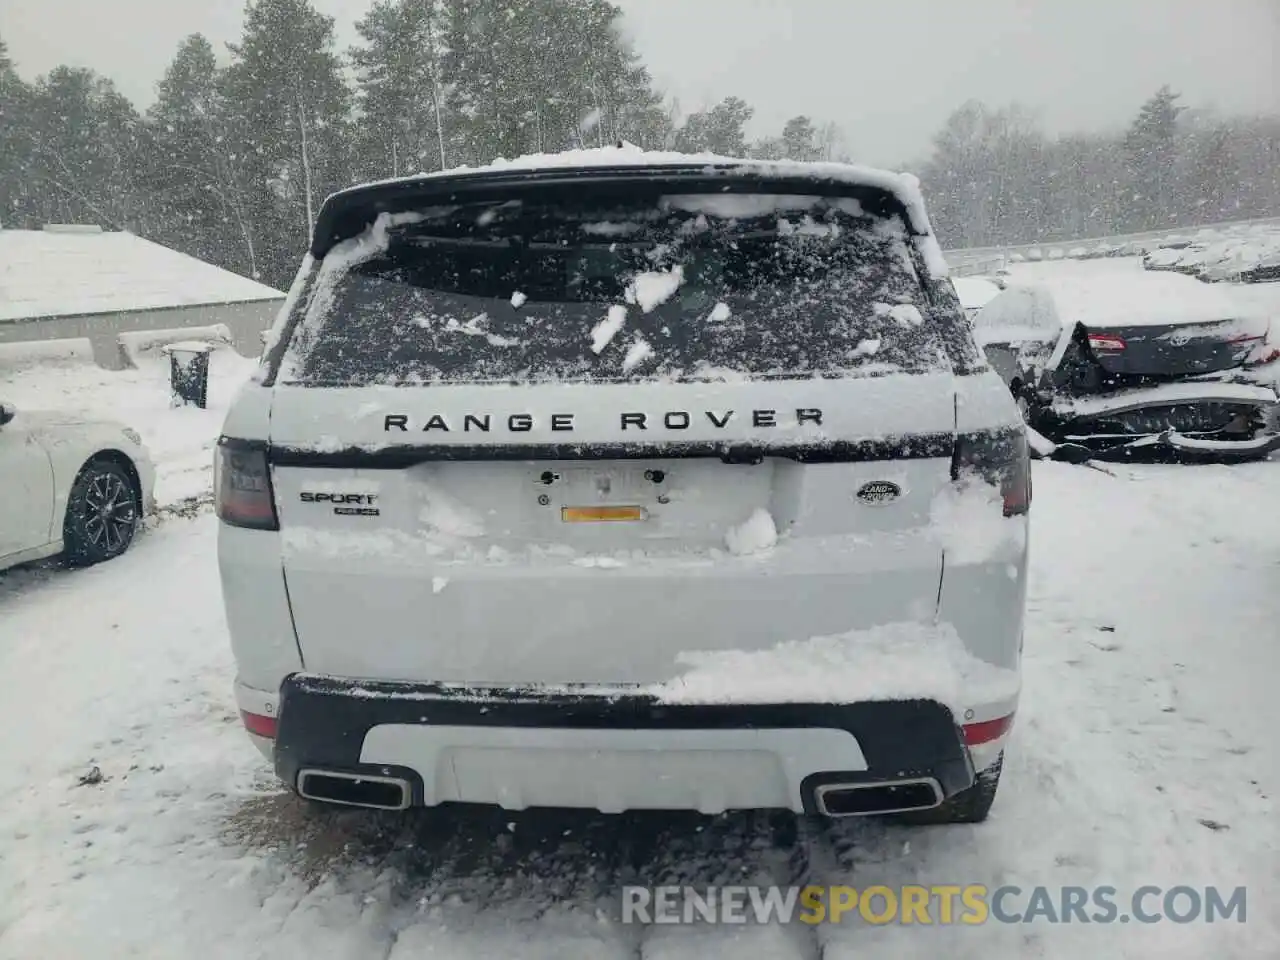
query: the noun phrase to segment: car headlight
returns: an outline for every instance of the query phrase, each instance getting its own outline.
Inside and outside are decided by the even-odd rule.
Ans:
[[[137,432],[130,428],[122,428],[122,434],[131,442],[135,445],[141,445],[142,441],[141,437]]]

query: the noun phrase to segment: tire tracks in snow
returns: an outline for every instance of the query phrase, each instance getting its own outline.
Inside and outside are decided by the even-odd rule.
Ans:
[[[323,859],[319,871],[295,842],[279,854],[299,875],[310,870],[309,889],[280,922],[280,935],[293,938],[300,920],[327,898],[349,901],[328,911],[350,914],[353,901],[376,895],[381,919],[369,928],[371,955],[403,960],[426,953],[471,956],[516,952],[524,960],[612,960],[681,960],[729,949],[743,958],[819,960],[822,950],[813,931],[801,925],[723,926],[621,923],[623,886],[688,886],[699,890],[724,885],[791,885],[796,875],[789,851],[775,850],[766,818],[742,815],[708,818],[677,814],[603,816],[551,811],[526,814],[450,811],[445,816],[413,816],[399,820],[342,813],[317,830],[337,858]]]

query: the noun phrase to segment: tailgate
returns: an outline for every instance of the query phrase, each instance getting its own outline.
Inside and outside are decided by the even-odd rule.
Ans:
[[[442,388],[376,393],[278,388],[273,410],[272,472],[282,531],[286,580],[306,669],[330,675],[469,683],[654,682],[680,673],[679,654],[689,650],[750,649],[882,623],[932,616],[942,570],[942,548],[928,531],[933,498],[950,483],[954,404],[950,375],[764,385],[496,388]],[[515,409],[535,424],[524,436],[422,438],[420,425],[442,410],[506,426]],[[644,413],[645,441],[622,440],[622,416]],[[553,416],[570,417],[581,440],[565,440],[549,427]],[[317,421],[332,424],[326,444],[313,443]],[[417,430],[386,429],[403,417]]]
[[[678,174],[619,172],[561,182],[531,178],[453,185],[439,207],[422,200],[400,213],[366,211],[374,225],[323,254],[305,316],[291,335],[275,381],[269,440],[289,595],[306,670],[343,676],[469,683],[653,682],[678,674],[683,651],[754,649],[896,620],[929,618],[936,607],[943,553],[928,529],[931,503],[950,478],[956,394],[941,323],[962,315],[934,317],[903,217],[889,194],[839,195],[841,184],[757,183],[694,171]]]

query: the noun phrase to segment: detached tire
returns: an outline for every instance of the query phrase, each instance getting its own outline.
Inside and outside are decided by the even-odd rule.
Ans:
[[[894,819],[898,822],[911,825],[978,824],[986,820],[995,798],[1002,769],[1003,757],[1002,753],[994,764],[979,772],[973,785],[948,799],[935,808],[896,815]]]
[[[132,478],[124,466],[113,460],[93,459],[83,467],[70,491],[63,527],[64,559],[69,566],[84,567],[112,559],[124,553],[133,541],[141,514],[139,495]]]

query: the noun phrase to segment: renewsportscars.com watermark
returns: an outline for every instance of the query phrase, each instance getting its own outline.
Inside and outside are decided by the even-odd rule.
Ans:
[[[652,924],[838,923],[949,925],[1016,924],[1205,923],[1246,921],[1246,888],[1140,886],[1125,894],[1110,886],[1023,887],[970,885],[835,886],[774,887],[762,886],[690,887],[686,886],[624,887],[622,894],[622,922]]]

